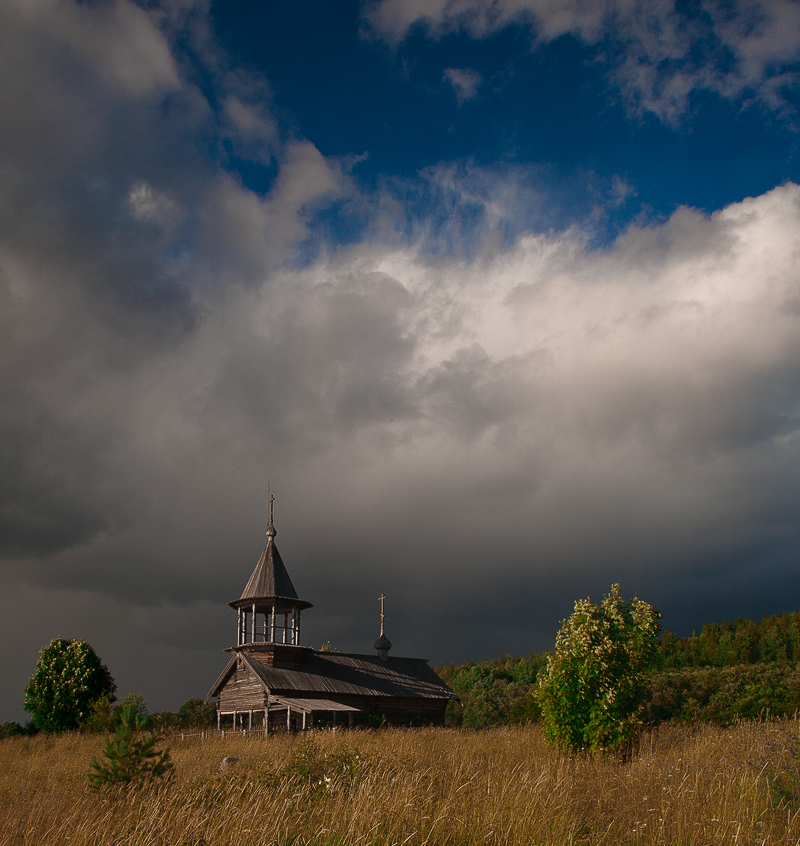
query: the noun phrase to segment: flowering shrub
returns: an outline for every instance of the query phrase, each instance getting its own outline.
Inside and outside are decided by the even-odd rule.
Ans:
[[[615,584],[599,606],[587,600],[576,601],[573,616],[564,621],[556,641],[556,647],[539,682],[538,697],[542,711],[544,732],[551,742],[562,744],[575,751],[589,749],[593,751],[626,750],[642,726],[641,717],[648,689],[645,675],[656,655],[660,613],[649,604],[636,598],[626,603],[622,598],[619,585]]]
[[[84,639],[70,639],[56,638],[41,650],[34,674],[26,685],[24,709],[31,714],[34,727],[45,732],[60,732],[77,728],[92,714],[94,702],[102,698],[112,699],[116,686],[110,673],[89,644]]]

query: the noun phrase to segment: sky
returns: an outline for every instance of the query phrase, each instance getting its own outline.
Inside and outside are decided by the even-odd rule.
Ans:
[[[152,710],[172,709],[210,689],[235,641],[236,613],[225,604],[240,595],[264,547],[269,492],[275,495],[276,542],[300,596],[315,606],[303,613],[302,643],[370,654],[379,630],[379,593],[386,592],[386,629],[395,653],[447,663],[547,650],[577,598],[601,599],[613,583],[659,608],[664,627],[683,636],[709,622],[798,610],[800,599],[800,7],[798,0],[291,0],[0,0],[0,672],[0,720],[24,720],[23,691],[41,649],[54,637],[85,637],[109,667],[122,695],[141,692]]]

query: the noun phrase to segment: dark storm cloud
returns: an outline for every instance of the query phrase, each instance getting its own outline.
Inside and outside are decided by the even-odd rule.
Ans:
[[[127,3],[80,5],[54,2],[5,4],[0,35],[5,84],[0,91],[0,355],[2,450],[0,488],[5,656],[3,709],[16,716],[37,649],[55,635],[87,637],[110,665],[123,690],[140,689],[155,708],[173,706],[211,685],[234,627],[226,602],[239,594],[261,550],[268,476],[277,495],[278,543],[300,594],[316,605],[304,618],[305,643],[366,651],[376,635],[377,593],[389,592],[390,634],[398,652],[446,660],[548,648],[573,598],[606,590],[613,579],[670,612],[669,626],[689,624],[711,607],[757,614],[784,607],[798,545],[798,428],[800,188],[789,184],[706,217],[685,208],[657,226],[630,229],[606,251],[592,251],[578,229],[498,240],[489,236],[517,202],[506,179],[491,193],[485,170],[476,183],[443,167],[426,177],[480,207],[483,222],[474,250],[432,249],[435,226],[407,241],[389,236],[393,198],[359,197],[340,162],[326,160],[308,141],[280,138],[256,81],[233,84],[220,59],[218,103],[195,88],[169,50],[170,23]],[[306,267],[295,258],[319,209],[341,199],[381,211],[369,241],[319,253]],[[254,195],[214,157],[227,144],[276,164],[277,175],[267,195]]]

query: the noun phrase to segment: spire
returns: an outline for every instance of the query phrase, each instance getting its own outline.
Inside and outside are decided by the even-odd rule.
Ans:
[[[388,660],[388,652],[391,648],[392,644],[386,636],[384,628],[385,617],[384,608],[384,603],[387,598],[383,591],[379,599],[381,603],[380,626],[380,637],[375,641],[374,647],[378,655],[381,660]]]
[[[298,596],[287,571],[280,554],[268,530],[267,534],[268,538],[266,546],[240,598],[241,600],[250,599],[262,599],[278,597],[297,600]]]
[[[273,511],[274,495],[271,495],[269,499],[269,521],[267,529],[266,534],[268,538],[274,538],[277,533],[273,523]]]
[[[269,499],[269,522],[266,530],[267,542],[258,562],[241,596],[232,604],[236,607],[254,601],[271,606],[272,600],[287,600],[289,605],[305,608],[312,607],[310,603],[300,600],[274,540],[277,532],[274,526],[274,503],[275,497],[271,495]]]

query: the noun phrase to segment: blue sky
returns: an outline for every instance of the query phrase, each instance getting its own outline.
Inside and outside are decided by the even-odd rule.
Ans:
[[[800,587],[800,276],[800,3],[638,0],[401,0],[282,2],[3,0],[0,7],[0,619],[5,643],[0,718],[22,720],[22,691],[40,648],[56,636],[88,638],[126,692],[141,692],[153,709],[172,708],[206,691],[218,674],[236,622],[226,603],[240,593],[263,548],[268,483],[276,497],[277,543],[301,597],[314,604],[303,619],[305,644],[368,653],[377,634],[379,593],[387,593],[387,632],[398,653],[449,662],[547,650],[577,597],[600,598],[614,581],[661,609],[666,627],[684,634],[706,622],[797,610]]]
[[[228,54],[245,67],[256,69],[269,80],[274,107],[284,120],[284,131],[311,140],[324,156],[356,158],[352,173],[367,190],[394,178],[414,181],[421,170],[448,162],[465,162],[488,169],[513,166],[553,197],[552,219],[520,207],[514,232],[585,223],[598,204],[619,201],[598,226],[597,238],[608,240],[634,220],[662,218],[683,204],[709,212],[746,197],[756,195],[798,175],[798,88],[794,79],[780,90],[784,101],[777,110],[758,100],[751,88],[730,97],[704,88],[688,91],[683,111],[667,119],[652,110],[632,107],[614,76],[615,58],[623,47],[609,34],[599,43],[586,43],[571,31],[536,44],[536,19],[512,20],[481,38],[460,26],[436,38],[422,17],[390,45],[380,38],[357,2],[265,3],[217,4],[211,8],[215,28]],[[233,160],[248,188],[266,192],[276,173],[272,167],[255,168]],[[698,41],[690,46],[708,61],[724,62],[724,50]],[[465,90],[449,80],[448,68],[469,76],[471,83]],[[702,16],[699,4],[684,4],[688,16]],[[785,64],[796,72],[797,62]]]

